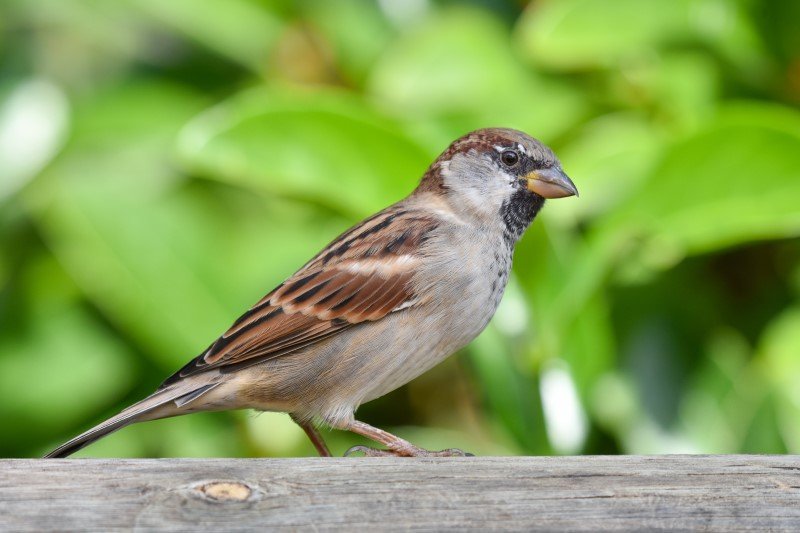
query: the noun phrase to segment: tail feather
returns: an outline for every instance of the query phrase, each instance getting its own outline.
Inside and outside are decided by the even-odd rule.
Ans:
[[[128,425],[141,421],[164,418],[181,414],[181,408],[216,387],[219,383],[210,383],[188,390],[184,387],[163,389],[130,406],[114,416],[68,441],[47,454],[44,458],[64,458],[100,439]],[[168,405],[173,401],[174,405]]]

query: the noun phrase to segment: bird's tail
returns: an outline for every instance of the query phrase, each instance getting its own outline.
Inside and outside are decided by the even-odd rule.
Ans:
[[[171,387],[157,391],[144,399],[130,406],[114,416],[68,441],[44,456],[46,458],[64,458],[100,439],[126,426],[136,422],[159,419],[186,413],[181,408],[218,386],[220,382],[215,383],[209,383],[187,390],[185,386]]]

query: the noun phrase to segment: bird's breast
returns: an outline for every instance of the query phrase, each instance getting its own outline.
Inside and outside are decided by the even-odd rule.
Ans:
[[[513,245],[503,238],[502,232],[453,231],[440,237],[448,241],[449,246],[436,246],[438,250],[448,250],[428,259],[420,272],[421,285],[427,296],[427,313],[437,318],[441,340],[451,350],[457,350],[470,341],[484,329],[494,314],[501,300],[507,284],[513,256]]]
[[[390,332],[393,357],[382,361],[382,377],[373,381],[364,401],[378,397],[408,382],[436,365],[474,339],[487,325],[496,311],[507,283],[513,252],[500,235],[492,241],[481,236],[456,234],[444,235],[449,241],[450,247],[437,246],[438,255],[426,258],[415,277],[415,293],[420,296],[420,305],[411,307],[386,321],[393,323]]]

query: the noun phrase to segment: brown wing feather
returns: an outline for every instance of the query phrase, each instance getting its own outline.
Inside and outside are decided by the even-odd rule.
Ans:
[[[417,212],[405,210],[395,206],[381,212],[341,235],[293,276],[263,298],[242,316],[204,352],[163,383],[163,387],[189,375],[215,368],[236,369],[297,351],[361,322],[378,320],[400,307],[412,304],[415,297],[409,285],[414,269],[420,258],[416,252],[437,223],[433,217]]]

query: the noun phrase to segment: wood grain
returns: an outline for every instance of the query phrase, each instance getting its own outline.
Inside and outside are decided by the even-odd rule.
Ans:
[[[81,530],[200,530],[235,531],[271,528],[331,530],[348,528],[390,530],[424,529],[605,530],[800,530],[800,456],[620,456],[616,457],[484,457],[421,459],[370,458],[313,459],[45,460],[0,460],[0,531]]]

